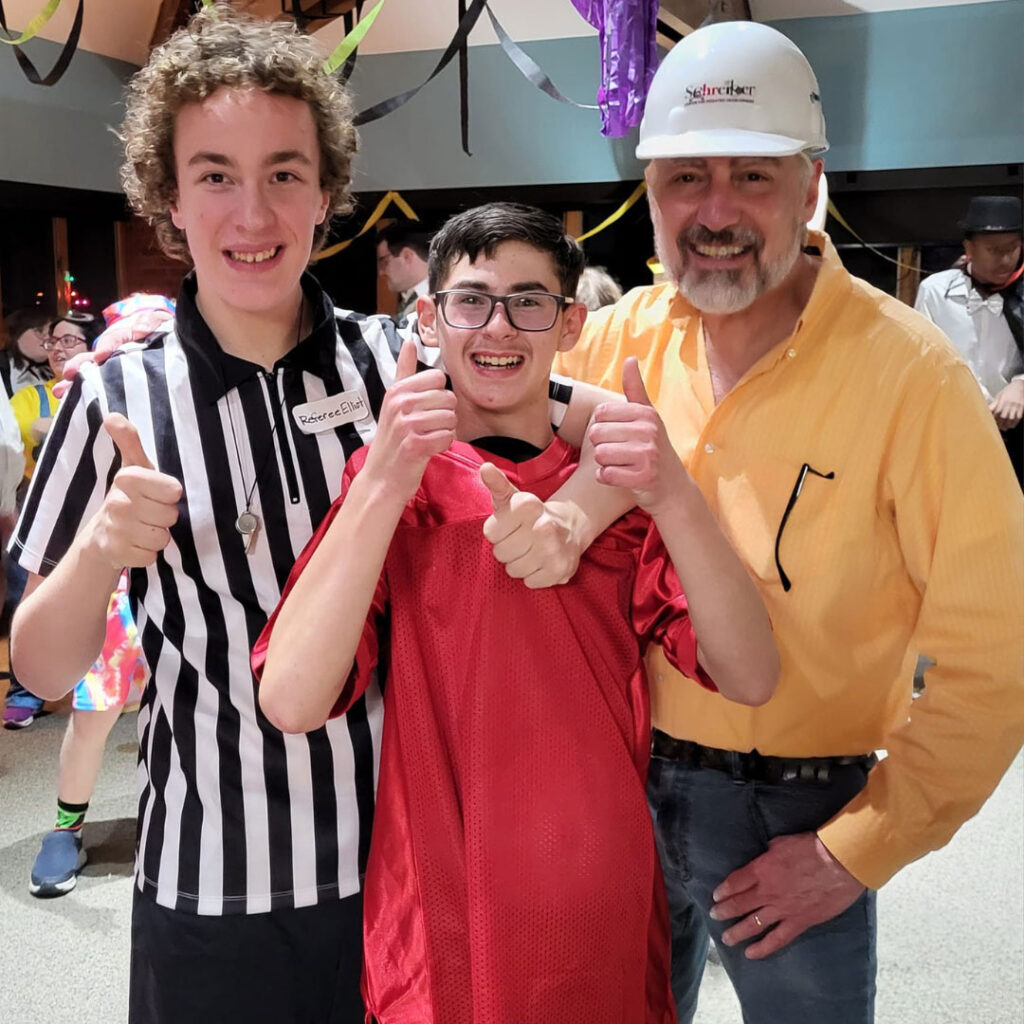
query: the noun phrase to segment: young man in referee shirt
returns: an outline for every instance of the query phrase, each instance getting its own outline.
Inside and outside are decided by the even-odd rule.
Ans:
[[[348,99],[337,82],[321,72],[322,54],[290,25],[248,20],[221,6],[201,14],[157,50],[130,86],[124,128],[126,190],[137,211],[152,221],[166,250],[191,261],[173,324],[82,373],[63,400],[10,549],[32,576],[13,628],[12,653],[19,674],[40,696],[57,697],[86,671],[102,645],[105,608],[122,567],[131,568],[130,595],[152,678],[139,716],[141,797],[132,934],[130,1020],[139,1024],[206,1021],[360,1022],[361,880],[369,844],[381,707],[375,687],[343,717],[310,734],[285,736],[258,711],[248,657],[298,555],[339,492],[345,459],[374,436],[375,415],[393,375],[401,341],[391,321],[338,312],[304,268],[325,236],[330,215],[349,207],[350,164],[356,142]],[[540,585],[539,556],[523,549],[551,523],[529,524],[530,512],[510,515],[509,571]],[[62,643],[52,643],[52,623],[62,623]]]

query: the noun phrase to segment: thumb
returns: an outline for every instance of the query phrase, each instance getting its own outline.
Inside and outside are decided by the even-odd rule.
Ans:
[[[413,376],[417,371],[417,354],[415,342],[407,340],[402,343],[396,366],[395,383]]]
[[[148,469],[154,468],[144,451],[136,427],[120,413],[110,413],[104,419],[104,426],[113,441],[121,456],[122,466],[135,466]]]
[[[628,402],[649,406],[653,404],[649,399],[636,357],[629,357],[623,365],[622,378],[623,393]]]
[[[516,494],[518,489],[509,481],[503,472],[491,463],[484,463],[480,468],[479,474],[481,480],[491,493],[493,506],[496,513],[507,510],[512,498]]]

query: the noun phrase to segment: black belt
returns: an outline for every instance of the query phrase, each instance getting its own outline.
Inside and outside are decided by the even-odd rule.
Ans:
[[[829,757],[803,758],[789,758],[765,755],[755,750],[748,752],[729,751],[702,745],[692,741],[675,738],[657,729],[652,729],[652,756],[683,763],[690,767],[719,770],[745,780],[773,783],[799,781],[824,783],[829,780],[833,768],[857,765],[868,771],[877,761],[875,754]]]

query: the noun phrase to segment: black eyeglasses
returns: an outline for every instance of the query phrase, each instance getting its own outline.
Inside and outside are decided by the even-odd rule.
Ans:
[[[502,295],[494,295],[480,291],[465,289],[453,289],[435,292],[435,296],[445,323],[454,328],[471,329],[481,328],[489,322],[498,303],[504,307],[508,321],[515,329],[525,331],[544,331],[552,328],[561,309],[575,300],[561,295],[540,291],[533,291]]]
[[[788,592],[792,586],[791,580],[785,572],[780,561],[780,545],[783,531],[790,515],[801,493],[808,474],[812,474],[820,478],[830,480],[835,478],[834,470],[826,473],[815,470],[807,463],[803,463],[781,519],[775,542],[775,562],[784,591]]]
[[[76,347],[87,344],[86,339],[81,336],[70,334],[60,336],[52,335],[46,338],[42,343],[42,348],[47,351],[51,351],[58,348],[67,351]]]

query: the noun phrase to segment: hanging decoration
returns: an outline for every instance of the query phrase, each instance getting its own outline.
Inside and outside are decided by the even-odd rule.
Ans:
[[[355,124],[359,126],[381,119],[411,100],[421,89],[441,73],[455,57],[459,55],[460,85],[460,125],[462,148],[467,155],[472,155],[469,146],[468,63],[468,37],[485,8],[503,49],[520,72],[539,89],[558,101],[587,109],[592,109],[566,98],[542,70],[509,36],[488,6],[488,0],[473,0],[467,7],[465,0],[458,0],[459,23],[455,33],[432,72],[420,85],[367,108],[356,115]]]
[[[56,84],[63,76],[76,52],[82,27],[84,0],[80,0],[69,35],[52,69],[45,75],[41,75],[35,66],[21,48],[20,43],[36,35],[60,5],[61,0],[51,0],[45,7],[30,23],[27,29],[16,39],[0,37],[3,42],[11,45],[18,63],[29,82],[35,85],[50,87]],[[5,35],[10,36],[2,1],[0,0],[0,27]]]
[[[497,19],[488,5],[486,11],[496,35],[503,50],[520,72],[539,89],[560,102],[582,109],[597,110],[597,105],[583,104],[566,97],[557,89],[552,81],[524,50],[512,40]]]
[[[0,35],[0,42],[10,45],[17,46],[36,36],[43,26],[49,21],[60,5],[61,0],[48,0],[45,6],[37,15],[32,18],[24,31],[15,39],[7,39]],[[0,12],[2,12],[2,4],[0,4]]]
[[[408,220],[419,221],[418,217],[412,208],[399,192],[390,189],[380,200],[361,229],[353,237],[326,248],[316,255],[311,262],[316,263],[337,254],[347,248],[355,240],[368,232],[380,219],[388,207],[394,203]]]
[[[356,50],[375,21],[383,6],[385,0],[380,0],[364,19],[362,15],[363,0],[359,0],[356,7],[354,24],[351,11],[345,15],[346,35],[325,62],[324,69],[327,74],[333,74],[340,66],[342,70],[341,81],[347,81],[355,64]]]
[[[348,248],[355,240],[368,232],[380,219],[393,203],[409,220],[420,221],[418,216],[404,197],[397,190],[389,190],[380,200],[362,227],[354,236],[324,249],[313,258],[313,263],[327,259]],[[581,243],[603,231],[619,220],[646,193],[646,183],[641,181],[622,204],[610,215],[594,228],[577,237],[576,241]]]
[[[601,55],[602,82],[598,95],[598,104],[602,113],[602,134],[612,137],[622,137],[640,123],[646,98],[657,64],[657,18],[660,0],[572,0],[573,5],[587,22],[598,30]]]
[[[626,200],[607,218],[594,228],[577,237],[576,241],[580,243],[596,235],[620,219],[640,198],[646,191],[646,181],[641,181]]]
[[[905,263],[888,255],[867,241],[852,227],[829,198],[827,202],[827,212],[863,247],[876,255],[900,268],[920,273],[920,267]]]

